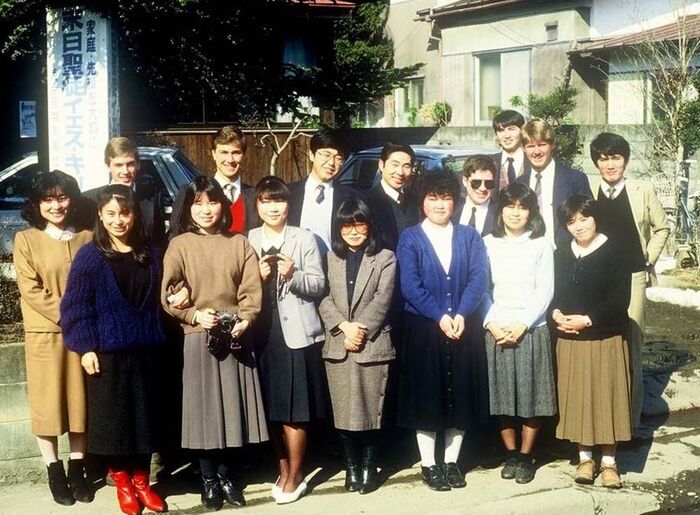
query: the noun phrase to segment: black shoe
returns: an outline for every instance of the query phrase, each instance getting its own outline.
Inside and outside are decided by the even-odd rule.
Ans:
[[[359,490],[360,494],[366,494],[375,491],[379,485],[379,479],[376,465],[375,454],[375,447],[371,445],[368,445],[363,448],[361,474],[361,484]]]
[[[340,435],[344,450],[346,466],[345,490],[352,492],[355,492],[360,490],[362,482],[361,473],[361,469],[359,461],[358,451],[356,442],[351,438],[341,432]]]
[[[69,459],[68,464],[67,480],[74,498],[79,502],[88,503],[92,502],[94,498],[94,494],[92,490],[89,486],[86,480],[85,465],[83,459]]]
[[[222,509],[224,496],[220,482],[218,477],[209,478],[202,477],[203,483],[203,491],[201,495],[201,502],[204,507],[209,510],[218,510]]]
[[[437,464],[429,467],[421,467],[422,479],[430,489],[438,491],[449,491],[451,488],[446,479],[441,469]]]
[[[458,467],[457,463],[453,462],[448,462],[450,463],[442,464],[443,472],[447,482],[451,488],[461,488],[466,487],[466,482],[463,474]]]
[[[75,499],[69,487],[62,460],[51,463],[47,468],[49,487],[55,502],[59,504],[69,506],[75,504]]]
[[[534,464],[531,458],[527,457],[525,459],[521,459],[518,464],[515,475],[515,481],[520,484],[525,484],[531,482],[534,478],[536,469]]]
[[[507,459],[504,466],[501,471],[501,475],[502,479],[510,480],[516,478],[516,472],[518,467],[519,461],[516,455],[510,455]]]
[[[234,506],[241,507],[245,506],[246,502],[242,492],[231,479],[221,474],[218,474],[220,483],[226,502]]]

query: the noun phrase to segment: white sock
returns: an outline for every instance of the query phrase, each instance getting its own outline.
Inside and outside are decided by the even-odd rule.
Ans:
[[[456,463],[458,460],[465,432],[456,428],[450,428],[445,431],[445,448],[444,457],[446,463]]]
[[[579,450],[579,462],[582,463],[593,458],[593,453],[592,449],[588,450]]]
[[[425,467],[429,467],[436,464],[435,457],[435,452],[436,432],[432,431],[425,431],[417,430],[416,435],[421,461],[421,465]]]
[[[602,465],[608,465],[608,466],[617,464],[616,463],[614,455],[609,455],[603,454],[601,458],[601,461]]]

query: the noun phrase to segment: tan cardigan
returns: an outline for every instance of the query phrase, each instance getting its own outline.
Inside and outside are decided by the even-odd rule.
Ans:
[[[21,307],[25,332],[38,333],[60,333],[60,302],[64,292],[71,264],[78,250],[85,244],[92,240],[92,233],[88,231],[80,231],[71,241],[60,241],[51,237],[44,231],[34,228],[30,228],[17,233],[15,237],[13,257],[19,291],[21,296]]]
[[[246,238],[240,235],[231,236],[183,233],[171,241],[165,254],[164,261],[163,281],[161,291],[161,302],[166,311],[181,321],[185,334],[205,331],[200,325],[192,325],[195,310],[209,308],[217,310],[228,310],[253,324],[261,309],[262,297],[262,288],[257,259],[253,249]],[[192,307],[182,310],[171,308],[167,301],[167,296],[176,291],[183,285],[189,288]]]

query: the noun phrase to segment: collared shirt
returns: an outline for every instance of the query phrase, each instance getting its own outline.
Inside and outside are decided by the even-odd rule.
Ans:
[[[261,243],[261,247],[262,251],[267,251],[273,247],[280,250],[285,240],[287,229],[286,223],[284,227],[279,233],[269,230],[263,225],[261,233],[262,237]]]
[[[501,152],[501,171],[507,179],[508,158],[512,157],[514,159],[513,163],[516,175],[516,177],[521,176],[524,170],[524,165],[525,155],[522,147],[518,147],[513,154],[509,154],[504,151]]]
[[[553,158],[541,173],[541,200],[542,198],[541,212],[546,228],[545,236],[552,244],[556,248],[555,238],[554,217],[553,192],[555,171],[555,163]],[[535,192],[536,176],[537,171],[533,168],[531,172],[529,186]]]
[[[61,241],[68,241],[72,240],[75,235],[75,228],[71,226],[67,227],[64,231],[49,223],[48,222],[44,230],[48,236],[56,240]]]
[[[331,225],[333,213],[333,182],[320,182],[313,175],[309,175],[306,182],[305,187],[302,211],[300,221],[300,227],[307,229],[314,233],[320,241],[318,241],[322,254],[328,251],[331,247]],[[318,185],[324,185],[324,198],[319,204],[316,200],[319,194]],[[326,245],[323,249],[321,244]]]
[[[606,197],[609,197],[609,188],[612,186],[614,189],[614,194],[613,198],[617,198],[621,192],[625,185],[625,180],[623,176],[618,182],[613,185],[611,185],[605,181],[601,181],[600,186],[603,193]]]
[[[474,204],[470,197],[467,195],[465,202],[464,208],[463,208],[459,222],[462,225],[469,225],[469,221],[472,213],[472,208],[476,207],[475,216],[475,228],[479,234],[482,234],[490,203],[492,199],[490,197],[487,201],[480,205]]]
[[[436,253],[445,273],[449,273],[452,256],[452,244],[453,226],[450,221],[446,227],[441,227],[434,224],[427,218],[420,225],[428,238]]]
[[[403,192],[403,189],[400,191],[395,190],[394,188],[389,185],[382,179],[380,183],[385,193],[393,200],[398,203],[399,194]]]
[[[571,242],[571,248],[573,253],[576,258],[584,257],[590,255],[603,245],[608,239],[606,235],[601,233],[598,233],[591,243],[586,247],[580,247],[574,238]]]
[[[240,174],[234,181],[230,181],[228,178],[218,171],[217,171],[214,177],[215,180],[221,185],[226,193],[226,187],[228,184],[232,184],[234,189],[233,196],[230,200],[234,203],[237,199],[241,192],[242,184]]]

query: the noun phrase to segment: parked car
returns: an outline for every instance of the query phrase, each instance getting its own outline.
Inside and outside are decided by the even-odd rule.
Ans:
[[[468,157],[478,154],[492,155],[496,153],[496,149],[490,149],[456,146],[422,145],[410,145],[416,155],[414,171],[415,175],[446,170],[461,174],[464,163]],[[369,189],[381,179],[378,169],[378,162],[380,158],[382,147],[376,147],[352,153],[344,163],[337,180],[342,184],[358,190]]]
[[[174,199],[182,186],[190,183],[200,172],[190,160],[178,149],[166,147],[139,147],[140,165],[138,180],[139,187],[161,190],[165,219],[168,220]],[[36,151],[24,155],[18,160],[0,172],[0,253],[12,252],[14,233],[29,226],[20,216],[21,208],[26,199],[28,189],[31,185],[33,175],[39,170],[38,157]]]

